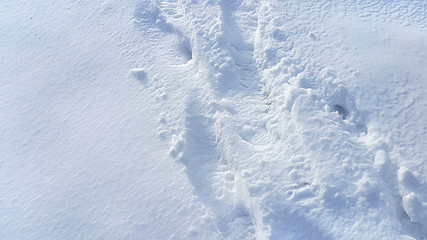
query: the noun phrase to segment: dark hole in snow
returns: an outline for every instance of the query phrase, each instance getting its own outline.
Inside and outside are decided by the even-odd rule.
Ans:
[[[340,115],[342,119],[346,119],[348,116],[348,112],[343,106],[339,105],[334,105],[333,108],[334,106],[334,111],[337,111],[339,115]]]
[[[192,48],[189,40],[188,39],[180,43],[180,50],[182,54],[183,54],[187,61],[191,60],[193,57]]]

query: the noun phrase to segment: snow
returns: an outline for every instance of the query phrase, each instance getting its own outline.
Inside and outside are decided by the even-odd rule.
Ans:
[[[9,2],[0,3],[0,154],[0,239],[427,239],[427,99],[427,3],[423,1],[282,1],[278,0],[196,1],[105,0],[100,2],[63,1]]]

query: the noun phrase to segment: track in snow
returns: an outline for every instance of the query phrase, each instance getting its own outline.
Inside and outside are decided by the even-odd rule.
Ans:
[[[261,101],[262,97],[259,88],[259,78],[256,74],[256,69],[253,57],[253,35],[256,28],[256,20],[252,19],[251,29],[242,29],[237,26],[238,21],[248,24],[248,20],[239,19],[235,13],[238,3],[223,1],[217,10],[220,14],[217,32],[209,33],[217,37],[216,42],[206,37],[198,39],[204,47],[204,52],[198,54],[206,56],[213,55],[212,63],[217,72],[208,73],[213,80],[205,84],[210,85],[214,91],[210,89],[203,89],[192,92],[185,102],[185,116],[183,132],[176,137],[172,144],[171,154],[186,166],[186,172],[195,190],[195,194],[202,203],[209,209],[210,215],[221,238],[228,239],[253,239],[256,233],[256,225],[251,207],[244,198],[245,187],[239,172],[239,165],[223,146],[230,143],[223,141],[229,136],[224,136],[224,124],[231,128],[239,128],[238,124],[241,112],[246,109],[237,109],[239,102],[249,102],[247,98],[251,98],[254,92]],[[186,15],[182,13],[186,7],[175,3],[168,2],[160,5],[162,11],[170,15],[167,19],[179,18],[185,23]],[[236,94],[241,97],[230,99],[225,105],[221,102],[228,94]],[[240,134],[248,141],[252,134],[247,131]],[[203,19],[207,16],[200,16],[199,21],[212,21]],[[226,123],[222,122],[226,117],[230,121]]]
[[[381,226],[392,235],[405,231],[391,227],[403,216],[395,216],[404,212],[399,194],[395,195],[389,193],[389,184],[394,192],[397,188],[397,166],[388,161],[388,145],[372,146],[371,142],[380,141],[375,132],[370,129],[369,113],[361,107],[358,93],[350,81],[359,81],[357,70],[352,67],[350,62],[343,63],[344,69],[333,69],[339,61],[333,54],[337,51],[339,56],[347,56],[346,49],[353,46],[333,34],[346,33],[341,28],[330,25],[336,19],[333,12],[358,7],[349,3],[341,2],[335,6],[328,2],[299,4],[279,2],[221,1],[216,5],[212,3],[197,4],[167,1],[159,4],[158,23],[177,38],[177,52],[183,53],[183,64],[198,74],[192,81],[184,101],[182,125],[169,133],[175,136],[172,142],[171,154],[185,165],[188,176],[198,198],[208,209],[216,229],[222,238],[264,238],[279,239],[285,235],[291,238],[336,238],[345,229],[351,235],[351,226],[345,222],[352,218],[364,232],[369,232],[377,219],[356,210],[360,207],[369,209],[373,206],[386,206],[375,210],[391,221]],[[375,8],[386,9],[377,1],[375,7],[361,2],[366,9],[359,12],[341,12],[345,18],[358,17],[375,19],[372,14],[381,16],[381,10],[373,12]],[[415,12],[405,16],[396,16],[397,21],[415,18],[420,14]],[[309,226],[312,232],[303,232],[299,225]],[[325,230],[333,219],[336,228]],[[350,217],[353,211],[357,212],[355,216]]]

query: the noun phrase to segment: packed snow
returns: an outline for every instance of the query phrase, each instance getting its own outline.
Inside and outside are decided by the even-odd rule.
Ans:
[[[0,239],[383,239],[427,239],[427,2],[423,0],[401,1],[362,0],[358,1],[210,0],[161,0],[43,1],[3,1],[0,8]]]

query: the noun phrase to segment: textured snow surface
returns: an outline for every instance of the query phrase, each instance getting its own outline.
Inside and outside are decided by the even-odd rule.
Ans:
[[[168,1],[131,0],[65,1],[4,1],[0,6],[0,239],[427,239],[427,2],[422,0],[410,1],[280,1],[276,0]]]

